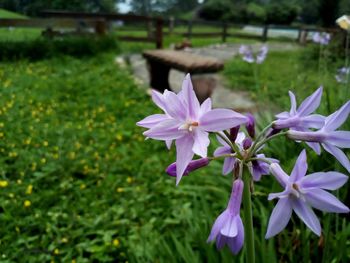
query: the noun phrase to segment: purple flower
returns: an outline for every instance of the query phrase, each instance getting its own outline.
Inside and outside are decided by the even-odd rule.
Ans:
[[[240,208],[242,196],[243,189],[244,185],[242,179],[237,179],[233,184],[233,186],[229,202],[227,207],[225,211],[221,213],[215,222],[213,226],[210,234],[208,238],[207,242],[210,242],[216,239],[216,245],[218,249],[223,248],[225,244],[228,246],[233,254],[237,254],[241,249],[243,245],[244,241],[244,229],[242,221],[240,217]]]
[[[189,163],[184,172],[183,176],[185,176],[189,174],[189,173],[198,169],[204,167],[208,165],[210,161],[208,158],[199,158],[201,159],[194,160]],[[173,163],[167,167],[166,172],[171,176],[176,177],[176,162]]]
[[[260,180],[262,175],[266,175],[270,173],[269,167],[268,163],[265,162],[261,160],[253,160],[252,162],[252,166],[250,167],[249,168],[251,175],[252,173],[253,179],[254,181],[258,181]],[[257,154],[255,158],[264,159],[272,163],[278,163],[280,162],[276,159],[272,158],[268,158],[263,154]]]
[[[266,58],[268,51],[268,46],[265,45],[261,47],[255,57],[255,55],[251,46],[242,45],[239,49],[239,54],[241,54],[243,60],[249,63],[253,63],[256,62],[257,64],[261,64]]]
[[[320,128],[324,125],[325,117],[321,115],[317,114],[312,114],[318,107],[320,103],[323,89],[322,85],[311,95],[304,100],[301,104],[297,110],[297,108],[295,95],[290,91],[289,92],[291,103],[291,108],[289,112],[283,112],[276,115],[276,117],[279,119],[273,122],[273,129],[279,129],[290,128],[291,130],[304,131],[309,131],[309,128]],[[320,154],[320,149],[319,145],[311,142],[306,142],[316,153]]]
[[[264,45],[265,46],[262,46],[257,55],[256,60],[257,64],[259,64],[263,63],[266,58],[268,51],[268,46]]]
[[[240,53],[242,55],[242,59],[245,61],[249,63],[254,63],[255,61],[253,54],[253,51],[251,47],[249,46],[250,47],[243,45],[241,47],[240,45],[239,51],[239,55]]]
[[[313,34],[312,39],[314,43],[317,43],[321,45],[328,45],[331,38],[331,35],[328,33],[325,32],[321,33],[317,32]]]
[[[350,67],[343,67],[337,70],[338,73],[335,77],[337,81],[337,82],[342,83],[347,83],[348,79],[347,80],[349,73],[350,75]]]
[[[290,128],[298,130],[305,130],[305,128],[320,128],[323,126],[325,117],[317,114],[312,114],[318,107],[320,103],[323,89],[322,85],[311,95],[302,102],[298,109],[297,108],[295,95],[290,91],[289,92],[290,99],[291,103],[291,108],[289,112],[283,112],[276,115],[277,119],[273,124],[273,128],[277,129]]]
[[[336,129],[342,125],[347,119],[350,112],[350,100],[341,107],[341,108],[326,118],[324,126],[320,130],[316,131],[307,131],[309,132],[295,131],[291,130],[287,132],[287,136],[292,139],[304,141],[309,142],[313,142],[319,146],[320,142],[325,150],[331,154],[350,172],[350,164],[349,160],[345,154],[340,148],[350,148],[350,131],[336,131]]]
[[[176,184],[178,184],[186,168],[195,154],[203,157],[207,157],[207,148],[210,142],[208,136],[208,132],[218,132],[241,124],[247,121],[246,117],[229,109],[211,109],[211,102],[210,97],[200,105],[193,89],[189,74],[188,73],[183,82],[182,89],[178,94],[165,90],[163,95],[153,90],[152,98],[156,105],[164,111],[164,114],[157,114],[147,117],[136,124],[149,129],[143,133],[146,137],[166,141],[168,145],[175,139],[177,153],[176,168]]]
[[[231,148],[229,144],[224,140],[221,137],[217,136],[218,141],[220,142],[222,146],[216,149],[214,153],[215,157],[227,154],[229,154],[233,153]],[[231,157],[227,157],[224,159],[224,163],[222,172],[225,176],[233,170],[236,159],[237,158]],[[245,138],[245,134],[243,132],[239,132],[235,141],[235,142],[241,150],[243,148],[242,144]]]
[[[305,150],[303,150],[298,158],[290,176],[285,173],[277,163],[271,164],[270,168],[271,172],[285,189],[283,192],[270,194],[268,199],[271,200],[275,198],[280,198],[270,217],[267,232],[265,237],[269,238],[279,233],[285,228],[289,221],[293,210],[298,216],[316,235],[320,236],[321,232],[320,222],[313,211],[311,207],[327,212],[342,213],[348,213],[350,210],[334,196],[325,190],[335,190],[341,187],[347,181],[348,177],[338,172],[321,172],[315,173],[305,176],[307,169],[307,163]]]

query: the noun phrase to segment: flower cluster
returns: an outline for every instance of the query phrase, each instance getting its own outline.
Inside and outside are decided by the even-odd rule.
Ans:
[[[268,223],[266,238],[270,238],[283,230],[289,222],[293,211],[305,223],[307,227],[317,235],[321,235],[321,225],[312,208],[327,212],[340,213],[348,213],[349,209],[334,196],[326,190],[336,190],[346,183],[348,176],[335,171],[323,172],[318,172],[307,175],[307,158],[305,149],[301,152],[290,175],[285,172],[280,165],[278,160],[267,157],[262,153],[265,145],[274,138],[284,136],[299,142],[304,141],[319,155],[322,147],[332,155],[350,172],[350,162],[341,148],[350,148],[350,132],[337,130],[346,120],[350,112],[350,100],[338,110],[327,117],[314,113],[320,104],[323,88],[319,88],[297,107],[296,96],[290,91],[291,110],[277,114],[276,119],[258,134],[255,128],[255,120],[252,114],[243,115],[228,109],[212,109],[210,97],[200,105],[194,92],[189,75],[186,75],[181,91],[177,94],[166,90],[163,95],[153,90],[152,96],[153,100],[163,113],[149,116],[136,124],[149,130],[143,132],[146,137],[165,141],[168,147],[175,141],[177,156],[176,162],[169,165],[165,172],[172,176],[176,176],[176,185],[180,181],[183,175],[187,175],[196,170],[209,165],[212,160],[224,159],[222,171],[223,175],[233,174],[232,190],[227,207],[218,217],[213,226],[207,242],[215,240],[218,250],[227,245],[233,254],[238,254],[246,241],[248,254],[254,254],[252,231],[244,231],[244,227],[252,227],[251,207],[250,202],[253,181],[258,182],[264,175],[271,174],[283,188],[282,192],[269,194],[268,200],[278,199],[277,205],[273,210]],[[209,132],[215,133],[220,146],[215,150],[213,156],[208,156],[207,151],[210,141],[208,137]],[[244,222],[240,216],[240,208],[243,200]],[[193,160],[194,155],[198,155],[201,158]],[[245,233],[251,233],[245,237]]]
[[[268,47],[267,45],[263,45],[256,54],[253,51],[252,47],[250,46],[242,45],[239,50],[239,54],[241,54],[243,60],[249,63],[253,63],[262,64],[266,58],[268,51]]]
[[[313,42],[321,45],[328,45],[331,39],[331,35],[328,33],[325,32],[321,33],[317,32],[313,34],[312,37]]]

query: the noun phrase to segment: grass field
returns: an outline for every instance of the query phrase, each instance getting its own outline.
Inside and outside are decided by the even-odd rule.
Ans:
[[[166,176],[164,169],[175,160],[175,149],[167,151],[163,142],[143,139],[143,129],[135,126],[136,122],[151,114],[159,111],[153,104],[142,86],[136,84],[128,69],[119,67],[114,63],[115,53],[102,53],[95,56],[78,59],[66,56],[60,56],[35,62],[23,60],[0,63],[0,216],[2,225],[0,232],[1,262],[186,262],[244,262],[244,251],[237,256],[233,256],[227,248],[217,252],[215,245],[206,243],[213,221],[225,207],[230,191],[231,177],[220,176],[222,163],[212,162],[207,168],[195,172],[181,181],[180,185],[176,188],[174,178]],[[270,176],[266,176],[254,188],[253,203],[257,262],[350,262],[350,228],[348,215],[324,214],[317,211],[323,230],[321,239],[315,236],[294,216],[286,229],[280,235],[268,241],[264,238],[268,219],[274,204],[267,201],[267,194],[282,190]],[[339,62],[329,63],[325,74],[319,75],[316,60],[309,59],[311,50],[304,52],[271,52],[266,61],[259,69],[259,86],[255,84],[251,66],[235,58],[227,64],[224,74],[233,89],[247,90],[264,108],[265,113],[260,115],[259,128],[282,109],[289,109],[288,89],[296,90],[299,101],[318,87],[321,81],[331,88],[331,108],[335,109],[344,99],[343,86],[335,83],[333,73]],[[279,159],[283,168],[289,173],[303,145],[279,139],[264,149],[267,155]],[[309,172],[336,170],[345,171],[325,152],[319,158],[308,149]],[[349,187],[344,187],[335,194],[349,206]],[[121,43],[123,52],[140,51],[140,46]],[[196,45],[205,45],[209,40],[197,39]],[[213,137],[210,154],[218,145]],[[321,112],[327,111],[323,100]]]

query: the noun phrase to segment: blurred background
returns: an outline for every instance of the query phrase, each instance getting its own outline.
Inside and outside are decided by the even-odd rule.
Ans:
[[[0,223],[0,262],[244,262],[244,250],[234,257],[227,248],[217,251],[215,245],[206,243],[213,221],[226,207],[232,185],[231,176],[221,176],[222,162],[211,162],[209,166],[192,173],[175,186],[175,179],[165,173],[166,166],[175,161],[175,147],[168,151],[162,142],[144,139],[141,128],[135,123],[149,115],[161,112],[150,100],[150,81],[146,59],[141,55],[145,50],[170,49],[204,58],[216,59],[224,68],[205,76],[217,83],[212,95],[214,106],[231,108],[243,113],[252,112],[256,118],[258,131],[273,120],[274,115],[291,108],[287,90],[293,90],[299,104],[322,84],[325,90],[318,113],[328,115],[349,100],[349,30],[341,29],[335,22],[338,17],[350,14],[350,0],[279,1],[275,0],[246,1],[242,0],[85,0],[0,0]],[[253,203],[257,262],[350,262],[350,234],[349,215],[317,213],[323,229],[321,237],[316,236],[294,215],[285,230],[269,241],[264,238],[269,217],[275,203],[267,201],[268,193],[281,191],[280,186],[267,174],[254,186]],[[290,172],[298,155],[306,145],[280,138],[263,148],[266,156],[279,159],[286,172]],[[319,156],[308,148],[309,172],[336,170],[348,175],[347,170],[325,151]],[[269,51],[263,64],[247,63],[238,52],[242,45],[249,46],[256,56],[262,46],[267,46]],[[171,68],[168,80],[173,90],[179,91],[185,72]],[[350,207],[349,183],[334,194]],[[218,144],[214,135],[208,154],[213,154]],[[314,36],[330,37],[329,41],[322,42]],[[349,130],[350,124],[348,120],[341,129]]]

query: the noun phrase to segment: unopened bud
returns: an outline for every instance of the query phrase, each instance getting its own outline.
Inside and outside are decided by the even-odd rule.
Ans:
[[[230,140],[233,142],[235,142],[236,139],[239,131],[240,126],[237,126],[230,129]]]
[[[246,124],[246,129],[250,137],[253,138],[255,137],[255,119],[253,115],[249,113],[248,112],[247,117],[248,120]]]
[[[273,129],[271,129],[267,132],[267,136],[266,137],[268,138],[276,134],[277,134],[283,130],[279,129],[271,128]]]
[[[191,161],[185,170],[183,176],[186,176],[191,172],[200,168],[204,167],[208,165],[210,161],[208,158],[202,158],[200,159]],[[176,162],[173,163],[167,167],[166,172],[167,174],[171,176],[176,177]]]
[[[252,142],[251,138],[245,138],[243,142],[243,149],[246,150],[250,148],[252,144]]]

